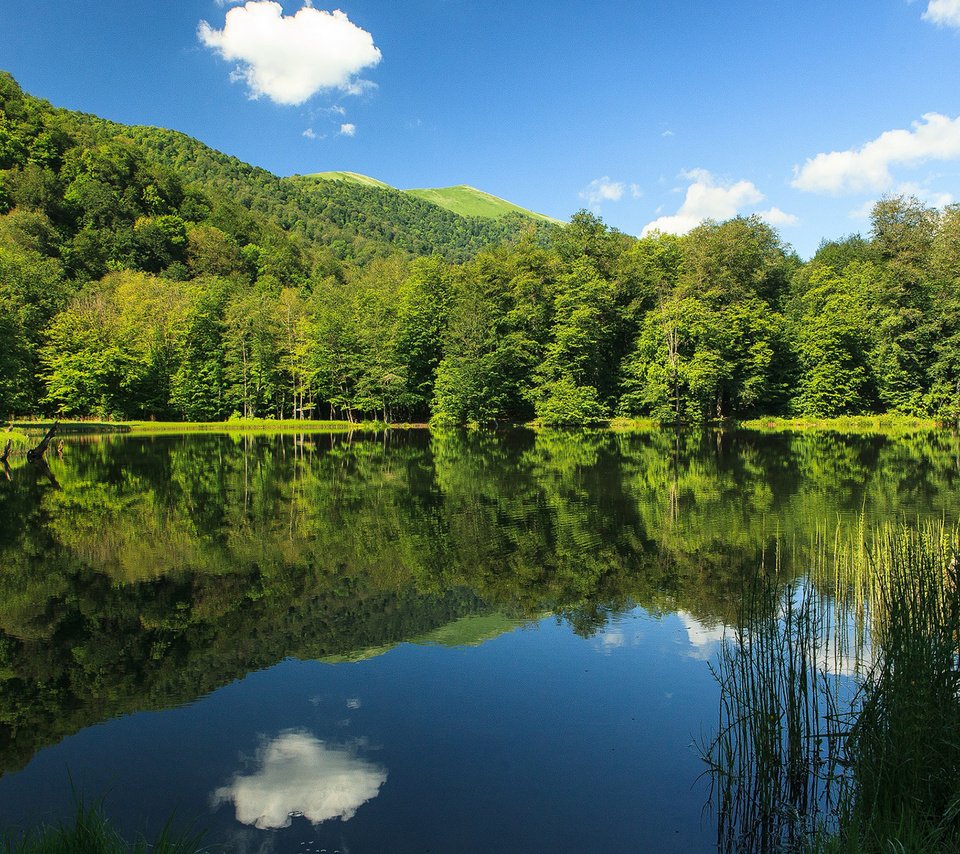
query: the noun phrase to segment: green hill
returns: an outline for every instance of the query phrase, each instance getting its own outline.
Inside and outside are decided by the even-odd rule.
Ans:
[[[461,216],[488,218],[495,219],[511,213],[546,222],[559,222],[544,215],[523,208],[503,199],[466,185],[452,187],[429,189],[409,189],[406,193],[437,205]]]
[[[305,176],[309,178],[316,178],[329,181],[339,181],[356,184],[363,186],[374,187],[386,189],[394,189],[387,184],[371,177],[357,173],[348,171],[326,171],[328,172],[315,173]]]
[[[479,646],[488,641],[510,632],[531,621],[507,617],[497,612],[483,612],[464,615],[427,632],[396,643],[357,649],[341,654],[323,656],[320,660],[326,663],[356,662],[377,657],[390,651],[403,642],[421,645],[437,645],[451,647]]]
[[[224,256],[240,250],[249,269],[269,254],[268,272],[284,283],[308,278],[319,264],[329,271],[331,260],[360,264],[398,253],[411,257],[439,255],[451,262],[465,262],[481,251],[516,239],[531,220],[526,216],[492,219],[461,215],[353,172],[330,172],[317,176],[281,177],[215,150],[181,132],[155,127],[121,125],[92,115],[56,108],[23,92],[12,76],[0,71],[0,215],[13,207],[43,212],[54,228],[71,276],[95,279],[117,266],[158,273],[183,260],[184,237],[170,231],[200,225],[217,229],[231,243],[206,267],[224,272]],[[207,244],[222,237],[206,231]],[[178,266],[172,275],[184,274]]]
[[[408,196],[422,200],[462,217],[486,219],[497,219],[511,214],[543,222],[561,224],[559,221],[517,205],[504,199],[466,185],[459,185],[454,187],[412,189],[399,191]],[[360,186],[394,190],[390,185],[368,176],[348,171],[328,171],[303,176],[304,178],[340,182]]]

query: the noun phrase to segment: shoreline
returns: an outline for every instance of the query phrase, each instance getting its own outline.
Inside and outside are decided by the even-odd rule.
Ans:
[[[843,416],[830,419],[769,417],[674,424],[647,419],[614,418],[606,421],[587,424],[550,425],[536,421],[494,425],[490,429],[573,430],[608,431],[619,433],[676,429],[698,429],[781,433],[786,432],[809,433],[823,432],[884,435],[956,431],[956,425],[936,419],[897,415],[870,415],[866,416]],[[444,430],[455,429],[478,430],[489,429],[475,423],[442,427],[425,422],[386,423],[381,421],[359,421],[239,419],[230,421],[212,422],[61,420],[58,432],[63,435],[119,434],[142,435],[209,433],[326,433],[379,432],[387,430]],[[0,434],[14,435],[47,430],[54,422],[50,419],[8,421]]]

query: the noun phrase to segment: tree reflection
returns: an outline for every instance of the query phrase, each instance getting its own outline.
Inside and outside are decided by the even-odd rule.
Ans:
[[[500,613],[504,626],[554,613],[586,637],[635,604],[653,613],[677,612],[705,627],[733,623],[740,592],[773,542],[803,543],[818,524],[940,512],[960,505],[957,438],[922,434],[894,441],[881,438],[665,432],[632,433],[547,431],[412,433],[362,437],[319,435],[212,435],[70,440],[62,459],[49,460],[58,491],[32,467],[14,465],[10,481],[0,480],[0,759],[5,770],[27,761],[36,748],[103,717],[183,702],[284,657],[345,658],[429,633],[464,616]],[[794,572],[785,554],[783,572]]]

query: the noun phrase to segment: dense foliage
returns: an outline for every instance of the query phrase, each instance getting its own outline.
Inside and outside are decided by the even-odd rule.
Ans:
[[[934,211],[912,197],[887,197],[874,206],[871,235],[824,243],[805,264],[756,216],[703,224],[684,237],[656,234],[637,240],[607,228],[593,215],[580,211],[565,228],[516,216],[491,220],[463,217],[392,189],[306,177],[280,179],[169,130],[129,127],[62,110],[25,95],[9,75],[0,75],[0,416],[21,413],[202,419],[321,416],[484,423],[539,418],[546,423],[591,423],[617,415],[675,421],[782,414],[817,416],[888,412],[956,419],[960,405],[960,205]]]

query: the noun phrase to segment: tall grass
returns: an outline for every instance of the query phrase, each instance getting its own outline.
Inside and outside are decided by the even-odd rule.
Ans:
[[[14,839],[9,837],[0,841],[0,854],[149,854],[197,854],[212,850],[202,846],[199,836],[190,834],[176,835],[172,832],[169,822],[156,839],[151,841],[141,838],[129,843],[122,838],[104,815],[99,805],[87,807],[81,799],[77,799],[73,823],[39,827],[21,838]]]
[[[960,590],[957,583],[957,534],[942,524],[885,526],[867,534],[861,529],[830,544],[822,537],[811,552],[809,577],[785,583],[777,573],[763,573],[744,594],[739,627],[723,645],[714,672],[721,689],[718,735],[702,750],[712,777],[719,849],[724,852],[821,851],[960,851]]]
[[[918,528],[885,528],[877,534],[870,556],[873,570],[873,613],[871,637],[875,652],[873,664],[863,678],[846,750],[855,784],[844,805],[846,813],[838,841],[845,850],[880,851],[901,850],[960,851],[960,589],[957,583],[957,537],[940,524]]]
[[[838,675],[828,665],[835,657],[826,641],[825,613],[813,587],[802,583],[781,584],[777,574],[762,574],[743,593],[743,618],[733,637],[723,644],[713,672],[720,686],[719,733],[703,752],[712,776],[712,799],[717,812],[717,845],[720,852],[801,851],[834,814],[842,741],[832,723],[837,719]]]

